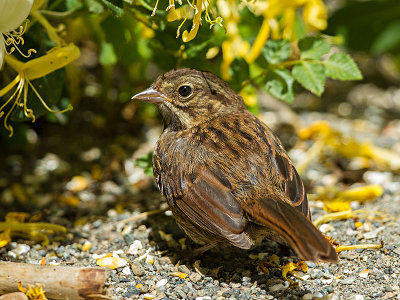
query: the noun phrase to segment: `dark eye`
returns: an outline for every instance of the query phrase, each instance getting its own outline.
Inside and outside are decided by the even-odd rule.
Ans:
[[[187,85],[182,85],[184,86],[179,87],[178,91],[180,96],[184,97],[185,98],[192,94],[192,89],[191,87]]]

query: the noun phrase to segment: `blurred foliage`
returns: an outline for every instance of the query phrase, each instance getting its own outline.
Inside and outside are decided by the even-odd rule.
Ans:
[[[358,51],[364,51],[373,54],[388,52],[400,55],[400,1],[396,0],[383,0],[361,1],[350,0],[352,1],[346,1],[346,5],[340,9],[334,12],[329,21],[329,26],[326,32],[333,35],[341,35],[344,39],[344,44],[347,48]]]
[[[340,80],[355,80],[363,78],[356,65],[350,56],[342,52],[334,45],[339,38],[320,34],[328,25],[326,8],[322,0],[282,0],[244,1],[220,0],[213,1],[195,0],[183,2],[178,1],[128,0],[34,0],[28,22],[17,28],[0,29],[5,38],[7,53],[0,77],[0,119],[11,136],[14,132],[10,122],[32,120],[49,112],[63,112],[72,109],[71,103],[77,111],[85,99],[92,98],[99,99],[100,110],[108,120],[98,122],[112,122],[112,112],[122,107],[114,104],[128,102],[131,96],[144,88],[159,74],[172,68],[188,67],[211,71],[226,80],[243,97],[245,102],[252,111],[257,111],[257,89],[261,89],[286,102],[292,103],[299,85],[319,96],[323,93],[327,77]],[[394,0],[351,3],[334,14],[328,32],[335,33],[341,30],[337,24],[346,24],[347,10],[384,3],[388,6],[398,6]],[[350,37],[354,32],[350,19],[345,27]],[[388,34],[383,28],[380,32],[381,39]],[[387,28],[396,27],[394,20]],[[57,121],[69,119],[67,118],[52,118]],[[147,110],[139,109],[144,115]],[[395,43],[386,41],[385,45]]]

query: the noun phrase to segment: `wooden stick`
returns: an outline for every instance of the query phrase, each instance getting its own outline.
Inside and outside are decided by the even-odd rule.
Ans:
[[[105,292],[104,285],[108,277],[112,271],[109,269],[97,267],[91,267],[87,268],[68,266],[57,266],[37,265],[24,263],[4,262],[0,261],[0,294],[18,291],[17,283],[21,282],[23,286],[38,284],[42,286],[45,291],[48,298],[55,299],[109,299],[104,294]]]

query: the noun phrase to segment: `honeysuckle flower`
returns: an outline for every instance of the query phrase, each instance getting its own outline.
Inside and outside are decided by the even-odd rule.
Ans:
[[[207,0],[187,0],[188,8],[185,6],[176,9],[175,4],[175,0],[169,0],[169,4],[165,11],[170,11],[167,17],[167,21],[171,22],[176,20],[183,19],[183,20],[177,29],[177,39],[180,35],[180,30],[187,20],[193,13],[193,23],[190,31],[185,30],[182,34],[182,39],[184,42],[188,42],[194,39],[201,25],[202,17],[204,10],[204,18],[206,22],[210,24],[211,29],[216,23],[223,27],[222,23],[223,19],[221,17],[217,17],[213,20],[210,15],[209,10],[209,4]],[[154,8],[152,14],[153,17],[157,9],[158,4],[159,0],[157,0]],[[176,1],[182,6],[182,0]]]
[[[70,105],[65,109],[61,111],[55,111],[50,108],[42,98],[32,83],[31,80],[37,79],[45,76],[67,65],[79,57],[79,48],[73,44],[63,47],[57,47],[50,50],[47,54],[35,59],[30,60],[24,63],[19,61],[12,56],[7,56],[5,59],[7,64],[19,74],[7,86],[0,90],[0,98],[9,92],[16,86],[16,88],[8,99],[4,103],[0,103],[0,118],[4,116],[4,126],[10,133],[11,137],[13,133],[13,127],[7,123],[12,112],[17,106],[23,109],[25,116],[35,122],[35,116],[33,110],[28,107],[27,102],[28,90],[30,87],[46,109],[51,112],[56,113],[64,112],[73,109]],[[3,109],[11,104],[11,107],[6,114]]]
[[[310,31],[317,30],[322,30],[326,28],[327,24],[327,14],[326,9],[322,0],[268,0],[267,4],[261,13],[260,10],[254,9],[254,2],[250,7],[255,14],[262,14],[264,19],[262,25],[249,53],[246,57],[247,62],[250,63],[254,62],[259,56],[265,44],[269,38],[277,39],[284,38],[289,40],[293,40],[297,38],[294,34],[294,29],[296,14],[296,10],[303,8],[303,19],[305,24]]]
[[[33,4],[33,0],[0,0],[0,68],[1,70],[4,60],[5,54],[9,54],[16,49],[23,55],[28,57],[32,50],[28,51],[28,55],[24,55],[17,45],[23,45],[24,41],[22,35],[24,32],[24,27],[21,25],[28,16]],[[8,52],[6,48],[8,46],[12,46]]]

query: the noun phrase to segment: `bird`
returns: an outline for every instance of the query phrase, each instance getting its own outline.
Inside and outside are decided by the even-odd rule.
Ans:
[[[259,244],[266,238],[292,248],[302,260],[315,262],[319,261],[338,262],[338,255],[331,243],[312,223],[306,192],[302,181],[293,164],[278,138],[267,125],[246,109],[242,97],[233,91],[226,82],[210,72],[187,68],[180,68],[171,70],[159,76],[149,88],[133,96],[132,99],[156,104],[164,123],[164,129],[156,144],[153,155],[153,172],[159,189],[164,196],[178,224],[194,242],[201,245],[202,252],[217,246],[232,245],[245,250]]]

